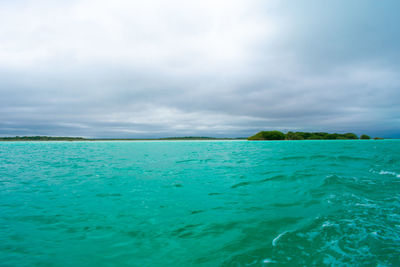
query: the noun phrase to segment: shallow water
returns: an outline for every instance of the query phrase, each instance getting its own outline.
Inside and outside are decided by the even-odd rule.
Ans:
[[[343,265],[400,266],[400,141],[394,140],[365,141],[268,141],[264,142],[226,141],[77,142],[0,142],[0,266],[215,266]]]

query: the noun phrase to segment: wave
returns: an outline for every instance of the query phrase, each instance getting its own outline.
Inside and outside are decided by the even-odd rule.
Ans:
[[[375,174],[384,175],[389,175],[394,176],[398,178],[400,178],[400,174],[393,171],[389,171],[383,170],[378,171],[371,169],[370,172]]]
[[[280,234],[272,240],[272,246],[276,246],[277,243],[280,238],[287,233],[289,232],[287,231],[284,232]]]
[[[388,175],[397,176],[395,177],[400,178],[400,174],[399,174],[395,172],[389,171],[384,171],[382,170],[378,173],[381,175]]]

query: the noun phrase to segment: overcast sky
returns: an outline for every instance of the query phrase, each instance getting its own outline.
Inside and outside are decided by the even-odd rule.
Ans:
[[[168,0],[125,1],[121,0],[62,0],[58,1],[0,0],[0,136],[31,135],[102,137],[136,137],[197,136],[236,137],[249,136],[261,130],[351,132],[387,137],[400,137],[400,0],[303,0],[299,1],[279,0]]]

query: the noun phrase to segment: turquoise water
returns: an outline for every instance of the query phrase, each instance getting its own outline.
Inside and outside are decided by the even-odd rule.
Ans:
[[[337,265],[400,266],[400,140],[371,141],[275,141],[258,142],[236,141],[100,142],[0,142],[0,266],[222,266]]]

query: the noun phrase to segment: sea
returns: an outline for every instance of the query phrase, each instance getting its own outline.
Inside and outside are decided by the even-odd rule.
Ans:
[[[400,140],[244,141],[104,141],[64,142],[0,142],[0,266],[323,266],[400,266]]]

